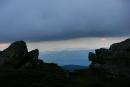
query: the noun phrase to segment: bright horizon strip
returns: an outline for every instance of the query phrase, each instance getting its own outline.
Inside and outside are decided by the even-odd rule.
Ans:
[[[9,43],[0,43],[0,50],[6,49],[9,45]]]
[[[32,50],[38,48],[41,52],[50,51],[54,51],[67,50],[71,50],[78,49],[76,50],[80,49],[78,50],[83,49],[91,49],[104,48],[108,48],[111,44],[115,43],[120,42],[128,38],[129,37],[106,37],[108,38],[102,37],[95,37],[91,38],[81,38],[68,40],[56,41],[51,41],[35,42],[31,42],[27,43],[29,50]]]
[[[67,50],[80,49],[78,50],[83,49],[91,49],[104,48],[108,48],[111,44],[115,43],[120,42],[128,38],[129,37],[95,37],[91,38],[81,38],[68,40],[54,41],[49,41],[33,42],[27,42],[27,45],[29,50],[38,49],[40,50],[40,52],[50,51],[54,51]],[[1,43],[0,46],[0,50],[2,50],[6,48],[11,44],[9,43]]]

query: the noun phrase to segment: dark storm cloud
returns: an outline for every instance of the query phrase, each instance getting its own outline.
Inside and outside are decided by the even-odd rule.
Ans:
[[[129,15],[129,1],[127,0],[0,0],[0,41],[6,41],[19,40],[23,39],[24,40],[37,41],[58,40],[70,39],[74,38],[85,37],[102,37],[109,36],[107,37],[118,36],[124,36],[129,35],[130,29],[129,22],[130,24]]]

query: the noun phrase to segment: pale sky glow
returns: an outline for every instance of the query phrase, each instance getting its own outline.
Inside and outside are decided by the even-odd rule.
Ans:
[[[103,37],[97,38],[98,37],[94,38],[83,38],[67,40],[57,41],[49,41],[33,42],[27,42],[27,45],[30,52],[30,50],[39,49],[40,53],[39,58],[43,59],[44,61],[48,63],[53,63],[51,62],[56,63],[62,65],[62,64],[65,65],[71,64],[78,65],[89,65],[90,63],[87,58],[88,58],[88,54],[91,50],[91,52],[95,50],[93,49],[104,48],[109,48],[109,47],[111,44],[119,42],[124,40],[128,38],[129,37],[119,37],[115,38],[111,37],[107,38]],[[72,53],[71,52],[79,51],[78,52],[80,53],[81,51],[86,52],[86,55],[82,54],[83,53],[79,54],[78,54],[78,53],[74,55],[72,54],[74,56],[69,56],[71,55],[66,53],[64,54],[60,54],[60,52],[64,52],[64,51]],[[0,50],[2,50],[6,48],[11,44],[8,43],[1,43],[0,46]],[[56,53],[54,52],[58,53],[59,51],[59,54],[55,54],[54,55],[53,52]],[[64,56],[65,54],[67,58],[64,58]],[[47,53],[52,53],[52,54],[49,54]],[[78,55],[80,55],[80,57],[79,57]],[[78,56],[78,60],[77,57],[77,55]],[[62,55],[63,57],[60,56]],[[57,55],[59,56],[56,56]]]
[[[5,43],[1,44],[0,45],[0,49],[6,49],[4,48],[8,47],[9,44],[5,44],[7,43],[3,44]]]
[[[119,38],[82,38],[70,40],[56,41],[42,42],[28,43],[28,47],[30,51],[31,50],[37,48],[42,52],[45,51],[49,51],[62,50],[66,50],[70,49],[68,50],[75,49],[94,49],[103,47],[107,48],[112,44],[118,42],[119,42],[126,39],[127,38],[129,37],[119,37],[121,38],[117,37]]]
[[[112,44],[118,42],[122,41],[128,38],[129,37],[116,37],[118,38],[114,37],[116,38],[111,37],[113,38],[109,37],[105,38],[106,37],[102,37],[100,38],[82,38],[69,40],[57,41],[52,41],[36,42],[27,42],[28,49],[30,50],[37,49],[37,48],[41,51],[39,52],[52,51],[65,50],[80,49],[95,49],[104,47],[107,48]],[[0,49],[2,50],[6,48],[11,44],[8,43],[1,43],[0,45]]]

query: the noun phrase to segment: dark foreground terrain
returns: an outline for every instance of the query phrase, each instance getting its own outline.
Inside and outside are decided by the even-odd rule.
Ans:
[[[39,54],[39,50],[37,49],[34,50],[29,52],[28,51],[26,44],[24,41],[18,41],[13,43],[6,49],[0,52],[0,87],[99,87],[130,87],[130,39],[125,40],[125,41],[111,45],[109,49],[105,49],[103,48],[95,50],[95,53],[90,52],[89,55],[89,60],[92,62],[89,67],[85,69],[79,70],[73,72],[69,72],[65,71],[62,69],[56,64],[51,63],[51,64],[46,63],[39,59],[38,58]]]

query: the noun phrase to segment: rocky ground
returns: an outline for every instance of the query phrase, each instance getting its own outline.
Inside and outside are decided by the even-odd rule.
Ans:
[[[96,48],[95,53],[90,52],[89,55],[89,60],[93,62],[91,64],[88,69],[78,70],[74,72],[66,72],[63,70],[56,64],[51,63],[51,64],[46,63],[39,59],[38,58],[39,54],[39,50],[37,49],[33,50],[29,52],[28,51],[26,44],[24,41],[17,41],[13,43],[6,49],[2,51],[0,51],[0,86],[3,87],[98,87],[96,86],[105,87],[129,87],[130,85],[130,39],[125,40],[125,41],[111,45],[109,49],[101,48],[102,49],[97,49]]]

